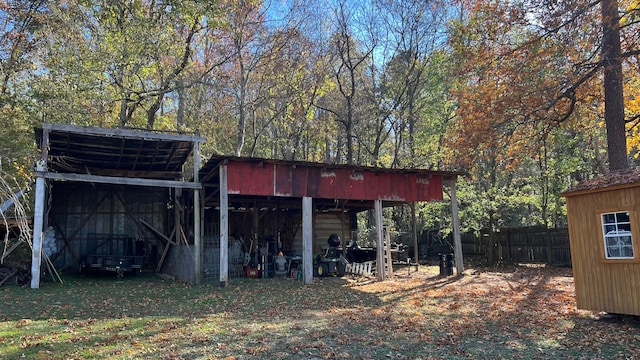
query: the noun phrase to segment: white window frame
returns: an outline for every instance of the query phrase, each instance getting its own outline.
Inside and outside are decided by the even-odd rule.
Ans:
[[[630,220],[631,218],[629,211],[616,211],[616,212],[601,213],[601,220],[603,236],[604,253],[606,260],[629,259],[635,259],[635,252]]]

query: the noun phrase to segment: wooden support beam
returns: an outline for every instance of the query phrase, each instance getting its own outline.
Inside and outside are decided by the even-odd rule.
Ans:
[[[38,172],[47,172],[47,164],[49,144],[49,130],[43,128],[43,133],[41,143],[41,157],[36,166],[36,189],[34,209],[33,237],[32,244],[31,285],[31,289],[39,288],[40,280],[40,269],[42,257],[43,229],[45,222],[46,186],[45,179],[37,175]]]
[[[35,202],[33,231],[32,252],[31,279],[31,288],[34,289],[39,288],[42,256],[43,232],[43,228],[45,212],[44,210],[45,204],[45,179],[41,177],[36,177],[36,183]],[[37,163],[37,168],[43,172],[46,168],[46,162],[42,160]]]
[[[223,288],[227,285],[228,279],[228,225],[228,198],[227,175],[227,164],[223,165],[220,165],[219,171],[220,175],[220,284]]]
[[[379,200],[375,200],[374,206],[375,212],[376,231],[377,237],[377,255],[376,259],[377,263],[376,269],[377,273],[377,278],[380,282],[385,280],[385,259],[384,242],[383,227],[382,204],[382,200],[377,199]]]
[[[303,278],[305,284],[311,284],[313,281],[313,223],[313,202],[311,197],[303,197],[302,200],[303,219],[302,223],[303,239]]]
[[[454,242],[455,252],[455,259],[456,271],[457,275],[461,275],[464,270],[462,249],[460,229],[460,224],[458,214],[458,206],[456,192],[456,179],[454,179],[449,181],[451,192],[451,201],[452,221]]]
[[[414,249],[413,259],[416,266],[419,265],[419,249],[418,245],[417,226],[416,211],[414,202],[413,201],[410,205],[411,210],[412,224],[412,230]]]
[[[194,144],[194,184],[198,186],[194,190],[194,252],[194,266],[195,284],[200,284],[202,273],[202,237],[201,200],[200,185],[199,181],[200,159],[199,145],[196,141]]]
[[[161,257],[156,268],[156,272],[160,272],[162,268],[164,261],[168,253],[171,243],[169,242],[168,241],[165,245],[162,256]]]
[[[385,267],[385,279],[393,279],[394,276],[393,271],[393,266],[392,262],[393,260],[391,252],[391,238],[389,228],[386,228],[384,233],[385,239],[385,258],[386,262]]]
[[[177,141],[185,141],[204,142],[207,140],[203,137],[189,134],[167,133],[141,130],[109,128],[89,127],[63,124],[43,123],[43,130],[62,131],[88,135],[121,137],[135,139],[143,139]]]
[[[123,185],[146,186],[154,187],[173,188],[186,188],[199,190],[201,186],[199,183],[167,180],[117,177],[89,175],[72,173],[54,173],[43,170],[36,172],[36,176],[48,179],[83,182],[96,183],[101,183]]]
[[[139,222],[149,229],[156,237],[164,241],[167,243],[175,245],[176,243],[170,238],[173,237],[175,233],[175,229],[173,230],[171,235],[168,237],[163,234],[158,230],[155,228],[150,224],[143,219],[141,218],[140,217]]]

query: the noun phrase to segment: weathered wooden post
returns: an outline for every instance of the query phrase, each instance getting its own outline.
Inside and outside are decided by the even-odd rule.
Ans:
[[[312,197],[303,197],[302,200],[303,219],[302,223],[303,239],[303,267],[304,271],[303,276],[305,284],[311,284],[313,280],[313,241],[313,214]]]
[[[460,231],[460,224],[458,214],[458,208],[456,192],[456,179],[454,179],[449,181],[451,192],[451,201],[452,221],[453,231],[455,250],[455,259],[456,269],[457,275],[461,275],[464,269],[462,247]]]
[[[221,164],[219,168],[220,186],[220,261],[220,285],[223,287],[227,285],[228,279],[228,204],[227,164]]]

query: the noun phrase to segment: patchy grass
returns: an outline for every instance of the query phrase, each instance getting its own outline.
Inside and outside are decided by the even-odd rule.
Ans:
[[[640,333],[636,319],[604,320],[595,314],[575,309],[573,281],[570,269],[519,266],[496,269],[476,268],[467,270],[463,276],[442,278],[437,276],[438,268],[423,266],[418,274],[399,271],[393,281],[378,282],[356,277],[318,279],[306,286],[295,280],[277,279],[239,279],[224,288],[209,284],[195,286],[163,281],[150,274],[120,279],[109,277],[67,277],[64,284],[44,283],[39,290],[10,286],[0,287],[0,358],[5,359],[396,359],[638,359],[640,352]]]

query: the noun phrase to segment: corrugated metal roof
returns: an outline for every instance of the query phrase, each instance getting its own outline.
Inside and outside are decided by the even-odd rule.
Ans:
[[[394,168],[384,168],[342,164],[336,164],[313,162],[294,160],[284,160],[257,158],[242,157],[219,155],[213,155],[200,170],[201,181],[206,178],[213,170],[217,168],[219,164],[225,161],[251,162],[258,163],[283,165],[292,166],[302,166],[318,168],[333,169],[347,169],[357,171],[370,171],[382,173],[412,174],[429,175],[436,175],[448,180],[457,178],[459,176],[464,175],[464,173],[456,171],[447,171],[424,169],[416,169],[404,168],[400,169]]]

